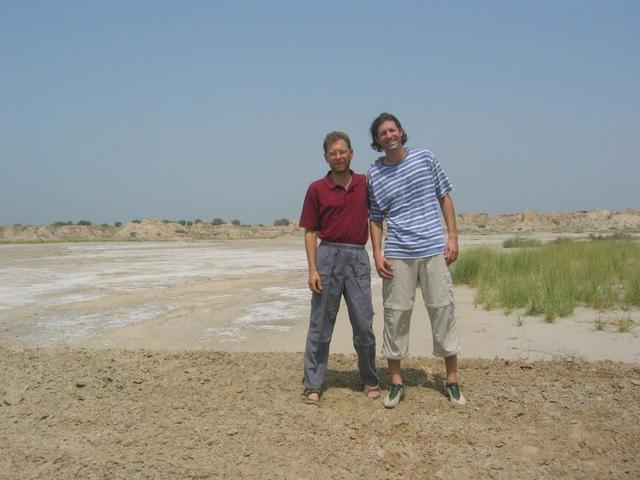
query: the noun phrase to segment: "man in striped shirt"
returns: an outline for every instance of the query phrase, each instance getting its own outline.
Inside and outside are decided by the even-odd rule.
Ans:
[[[400,370],[401,360],[409,355],[409,330],[416,288],[420,286],[432,327],[434,356],[443,356],[447,373],[445,392],[454,405],[466,404],[457,382],[457,354],[460,349],[454,314],[453,287],[448,266],[458,258],[458,243],[454,207],[450,194],[452,186],[435,156],[428,150],[408,149],[405,145],[408,137],[397,117],[383,112],[373,122],[370,129],[373,149],[385,152],[370,168],[368,175],[370,232],[376,269],[383,282],[384,326],[382,354],[387,358],[392,383],[389,393],[384,400],[385,407],[393,408],[404,398],[405,392]],[[446,242],[440,220],[441,210],[449,233]],[[383,220],[388,222],[383,254],[382,249]]]

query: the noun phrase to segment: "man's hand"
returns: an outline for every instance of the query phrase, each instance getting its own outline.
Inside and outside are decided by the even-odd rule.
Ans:
[[[448,266],[452,264],[457,260],[458,256],[458,242],[456,238],[449,237],[445,245],[445,254],[444,252],[446,264]]]
[[[378,256],[375,256],[374,259],[376,270],[379,276],[384,279],[390,279],[394,276],[392,263],[383,256],[382,255]]]
[[[320,294],[322,290],[322,283],[321,278],[318,272],[314,271],[309,273],[309,276],[308,285],[311,291]]]

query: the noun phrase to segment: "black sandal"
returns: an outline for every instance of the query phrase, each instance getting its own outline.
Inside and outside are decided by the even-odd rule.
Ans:
[[[320,390],[314,389],[305,389],[303,393],[303,402],[308,405],[313,405],[318,406],[321,394]],[[311,394],[315,394],[313,393],[318,394],[318,400],[312,399],[309,398]]]
[[[364,385],[363,387],[363,391],[366,397],[371,400],[376,400],[380,398],[381,396],[381,388],[379,384],[377,385]],[[378,392],[378,394],[374,396],[373,397],[368,394],[372,393],[373,392]]]

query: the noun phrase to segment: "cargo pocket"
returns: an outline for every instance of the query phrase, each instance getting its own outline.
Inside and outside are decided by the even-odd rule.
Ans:
[[[453,304],[453,287],[452,278],[449,270],[445,265],[445,270],[442,275],[442,295],[443,303],[448,304]]]
[[[362,279],[370,281],[371,277],[371,267],[369,263],[364,261],[360,261],[354,266],[355,274],[355,278]]]
[[[433,262],[430,266],[430,270],[428,274],[426,289],[422,291],[426,293],[425,298],[425,306],[437,308],[453,304],[453,287],[451,274],[444,260],[444,255],[438,257],[434,257],[429,261]]]
[[[321,246],[317,250],[317,269],[321,279],[323,287],[329,285],[331,281],[333,265],[333,257],[331,249]]]

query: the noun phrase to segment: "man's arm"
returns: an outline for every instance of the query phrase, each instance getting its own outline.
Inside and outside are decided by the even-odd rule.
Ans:
[[[376,221],[370,220],[370,233],[372,245],[375,266],[378,274],[381,278],[390,279],[393,277],[393,268],[391,263],[383,256],[382,249],[382,240],[383,230],[382,221]]]
[[[439,200],[446,226],[447,226],[448,236],[445,246],[445,259],[448,266],[457,260],[458,254],[458,235],[456,223],[455,212],[453,202],[449,194],[442,196]]]
[[[308,270],[309,274],[308,285],[313,292],[320,294],[322,290],[322,282],[319,274],[317,270],[317,231],[310,229],[305,229],[304,242],[305,240],[305,248],[308,264]]]

